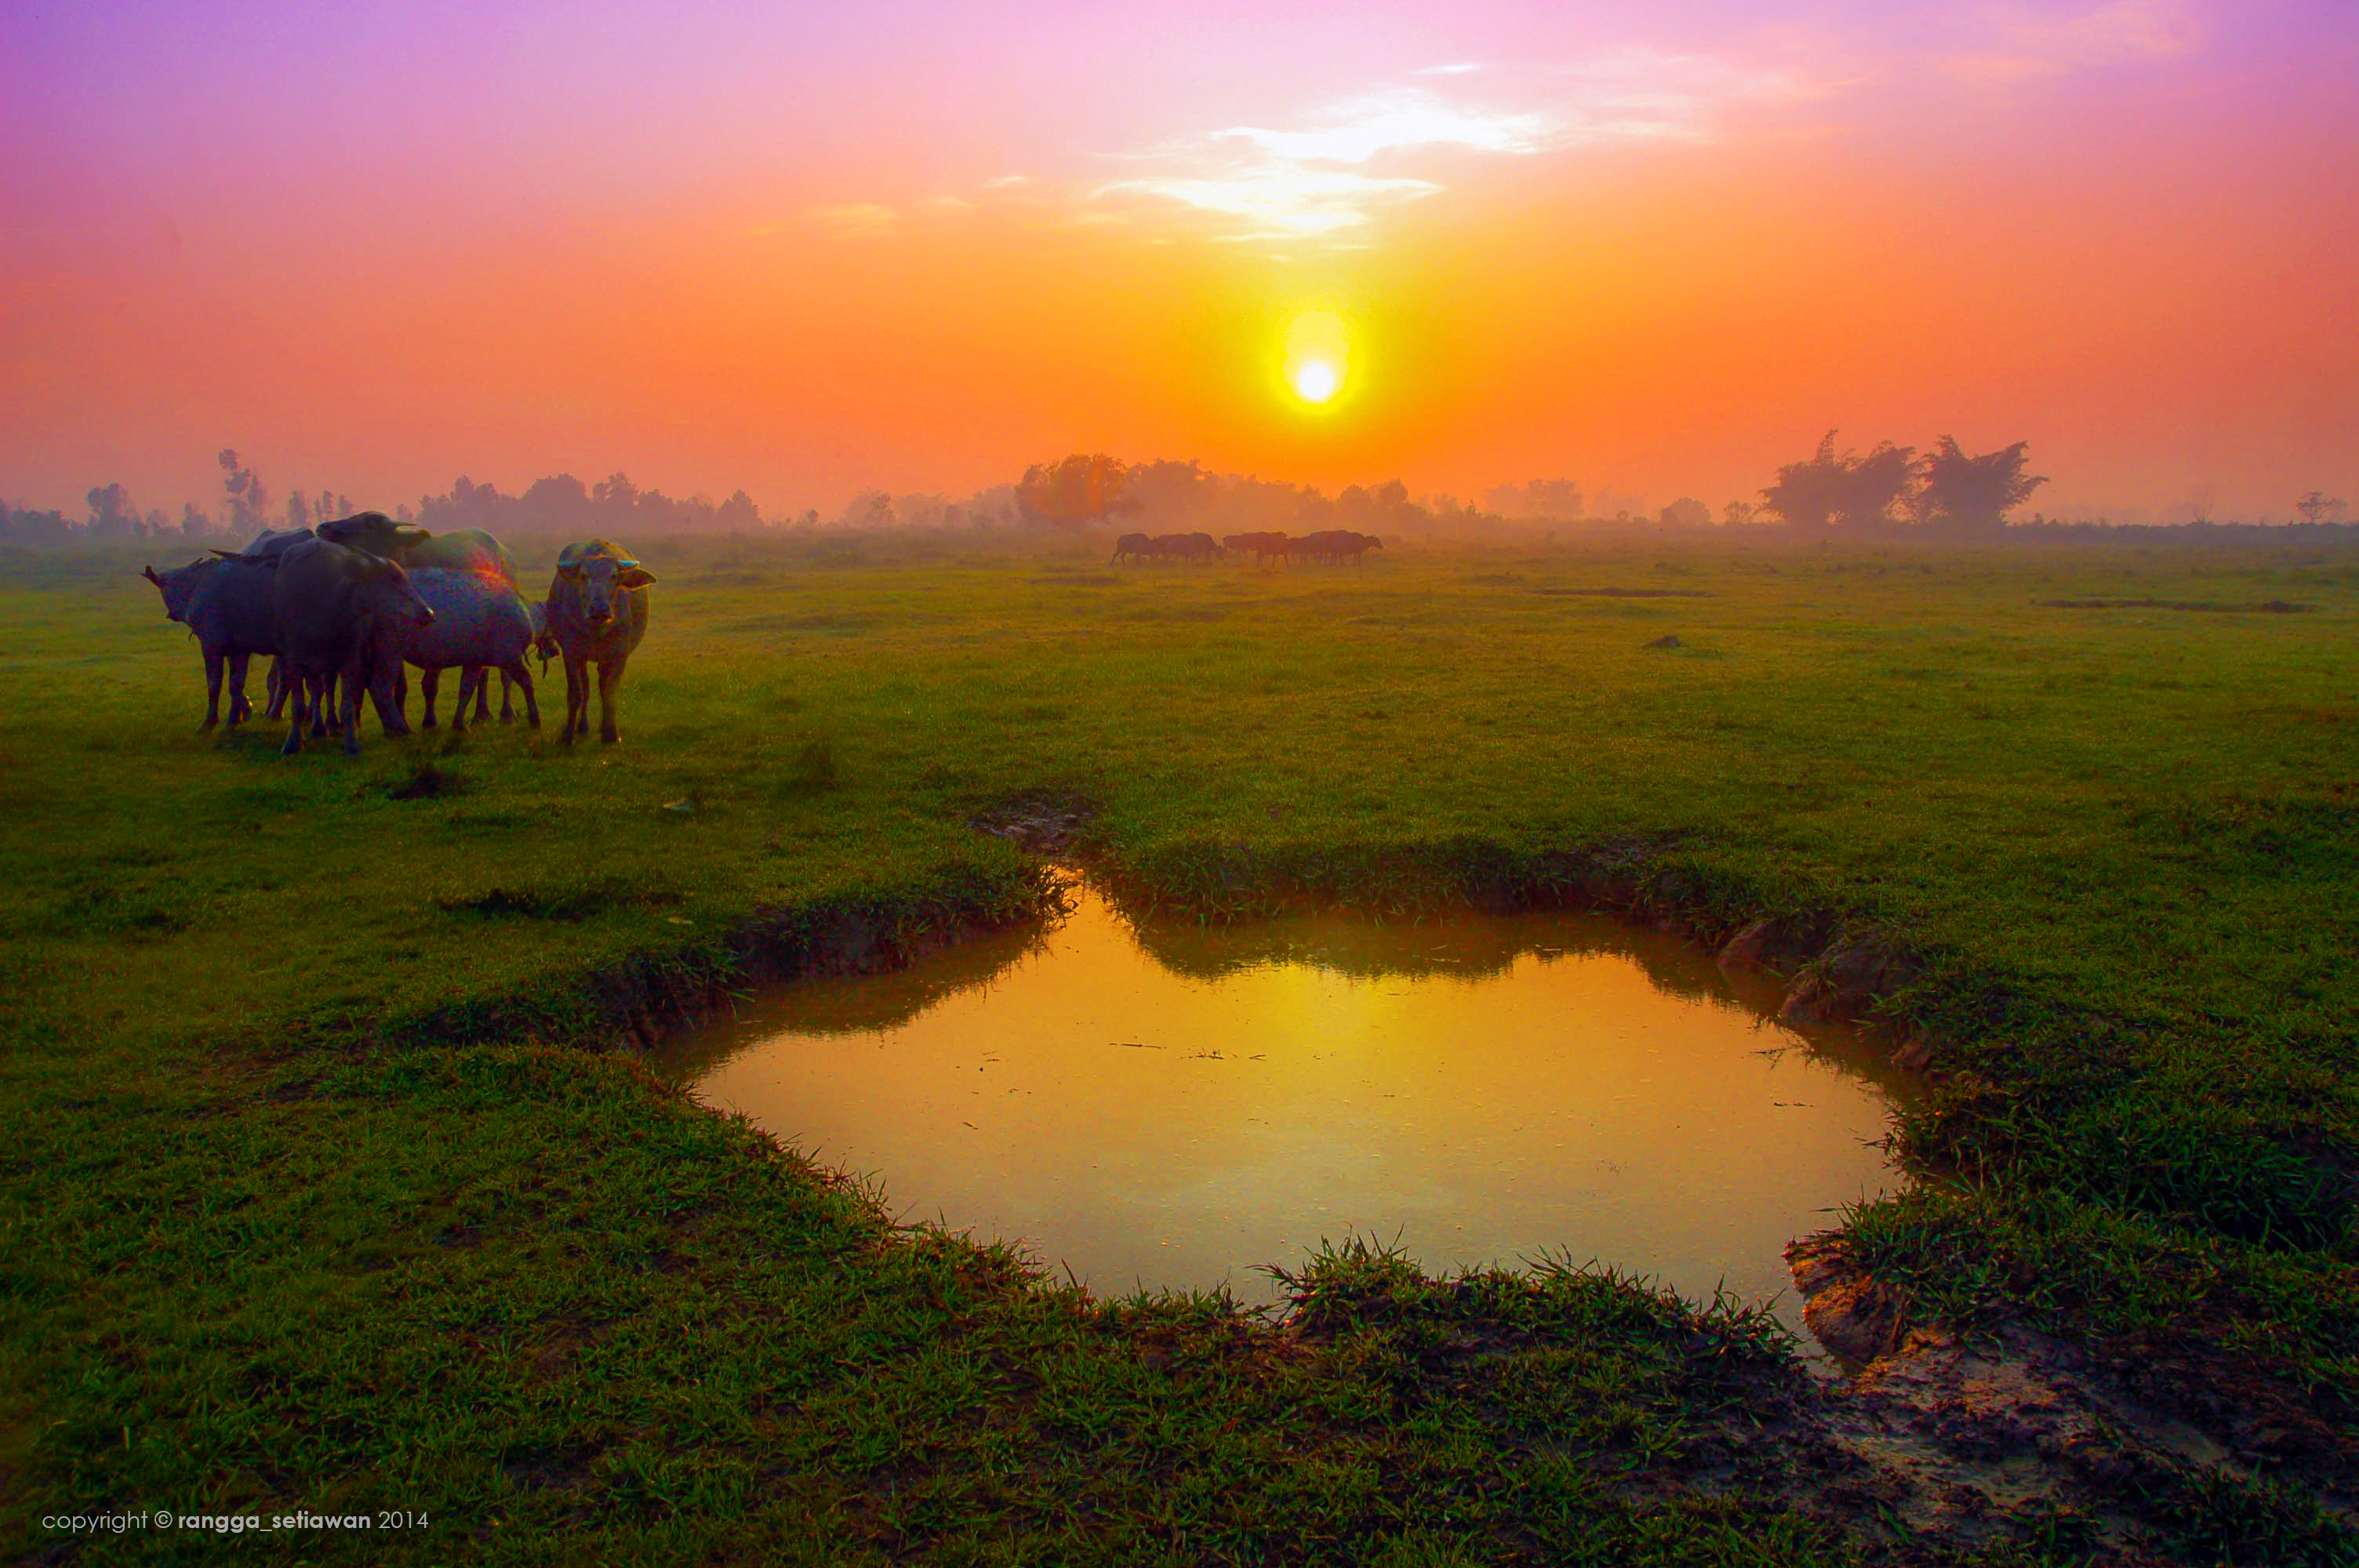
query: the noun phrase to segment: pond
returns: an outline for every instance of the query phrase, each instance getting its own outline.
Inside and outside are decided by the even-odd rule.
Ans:
[[[1327,915],[1227,926],[1133,925],[1083,885],[1068,917],[1049,930],[995,935],[891,973],[799,981],[768,989],[730,1021],[672,1041],[658,1062],[709,1105],[739,1110],[825,1164],[881,1179],[896,1213],[1015,1242],[1101,1293],[1225,1285],[1247,1303],[1278,1298],[1261,1264],[1299,1265],[1321,1239],[1356,1235],[1400,1246],[1430,1271],[1550,1255],[1647,1273],[1690,1296],[1780,1297],[1779,1314],[1801,1332],[1782,1249],[1791,1238],[1834,1224],[1837,1207],[1899,1183],[1881,1146],[1908,1076],[1845,1031],[1796,1032],[1774,1021],[1777,984],[1730,979],[1695,946],[1599,915],[1553,913],[1392,924]]]

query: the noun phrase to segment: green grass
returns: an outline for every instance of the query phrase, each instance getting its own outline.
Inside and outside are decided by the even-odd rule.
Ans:
[[[277,731],[202,735],[198,657],[125,556],[1,559],[0,1106],[0,1526],[17,1552],[57,1551],[47,1511],[422,1509],[425,1531],[302,1541],[315,1560],[874,1560],[1827,1563],[1917,1549],[1747,1457],[1740,1433],[1788,1422],[1804,1386],[1760,1320],[1567,1271],[1427,1281],[1398,1258],[1343,1245],[1298,1282],[1301,1317],[1278,1336],[1207,1298],[1098,1303],[1037,1283],[1006,1253],[889,1226],[868,1197],[649,1078],[627,1045],[728,988],[802,965],[872,962],[1041,907],[1038,866],[970,824],[1016,801],[1086,805],[1085,845],[1125,899],[1226,916],[1308,898],[1400,914],[1451,900],[1612,899],[1721,937],[1755,916],[1828,910],[1922,957],[1893,1022],[1934,1036],[1944,1086],[1903,1131],[1920,1184],[1850,1218],[1854,1249],[1930,1321],[2031,1324],[2134,1357],[2277,1483],[2200,1474],[2143,1509],[2156,1548],[2195,1561],[2350,1561],[2305,1510],[2316,1476],[2359,1462],[2359,552],[2060,547],[1972,553],[1656,544],[1541,553],[1393,554],[1361,569],[1106,568],[1096,547],[912,539],[799,554],[760,543],[628,541],[661,579],[613,748],[573,748],[518,728],[277,758]],[[259,1548],[157,1534],[90,1542],[92,1558],[192,1559]],[[2081,1561],[2071,1520],[2027,1519],[2010,1561]],[[2081,600],[2310,606],[2302,614],[2050,606]]]

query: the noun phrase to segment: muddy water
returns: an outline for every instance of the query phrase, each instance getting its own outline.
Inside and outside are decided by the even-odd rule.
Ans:
[[[1742,994],[1696,949],[1598,916],[1544,914],[1386,925],[1324,917],[1221,929],[1133,927],[1084,888],[1070,918],[1050,931],[973,943],[898,973],[792,983],[766,993],[731,1022],[673,1043],[660,1063],[710,1105],[736,1108],[830,1165],[880,1177],[897,1211],[1021,1243],[1101,1292],[1226,1284],[1246,1301],[1276,1296],[1260,1263],[1298,1264],[1321,1238],[1396,1240],[1429,1269],[1568,1253],[1655,1275],[1688,1294],[1782,1295],[1781,1315],[1799,1325],[1780,1249],[1793,1237],[1831,1224],[1832,1209],[1897,1182],[1878,1147],[1903,1076],[1842,1033],[1798,1034],[1763,1017],[1776,990]]]

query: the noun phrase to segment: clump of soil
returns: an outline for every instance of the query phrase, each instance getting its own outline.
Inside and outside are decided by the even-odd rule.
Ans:
[[[1019,791],[984,805],[969,816],[969,826],[975,830],[1009,840],[1038,855],[1059,856],[1074,853],[1079,838],[1098,815],[1095,804],[1080,793],[1050,789]]]

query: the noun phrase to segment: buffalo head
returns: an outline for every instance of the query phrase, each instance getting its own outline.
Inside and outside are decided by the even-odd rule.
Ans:
[[[635,559],[599,541],[588,549],[569,549],[557,566],[560,576],[577,591],[582,621],[594,631],[614,624],[621,594],[626,590],[648,586],[658,580]]]
[[[401,550],[421,544],[432,536],[428,531],[409,524],[397,523],[380,512],[369,511],[345,518],[321,523],[316,531],[318,537],[375,556],[391,557]]]

